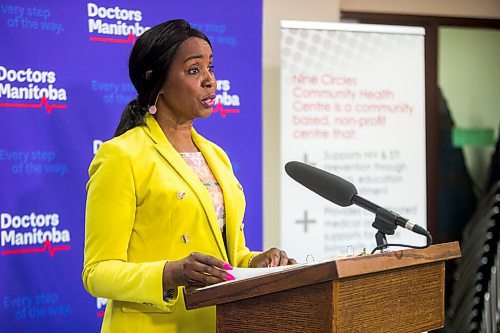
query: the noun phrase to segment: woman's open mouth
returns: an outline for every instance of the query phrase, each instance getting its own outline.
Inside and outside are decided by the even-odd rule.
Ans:
[[[201,100],[202,105],[206,108],[213,108],[213,107],[215,103],[215,99],[216,95],[214,94],[212,94],[206,97]]]

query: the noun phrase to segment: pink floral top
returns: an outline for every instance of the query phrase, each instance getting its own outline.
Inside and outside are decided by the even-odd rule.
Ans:
[[[201,152],[189,152],[187,153],[180,153],[183,158],[187,164],[191,167],[194,172],[205,186],[209,193],[213,203],[216,213],[221,231],[223,231],[225,224],[225,211],[223,195],[222,190],[220,186],[203,156]]]

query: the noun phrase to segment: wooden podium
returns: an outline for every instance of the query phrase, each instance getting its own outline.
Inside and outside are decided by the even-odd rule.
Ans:
[[[217,314],[217,332],[298,332],[302,333],[325,332],[383,332],[400,333],[421,332],[438,328],[444,326],[445,260],[461,257],[458,242],[434,245],[422,250],[410,249],[371,255],[350,257],[308,265],[302,265],[279,272],[263,275],[258,277],[234,281],[199,290],[193,290],[185,293],[186,309],[192,309],[215,305]]]

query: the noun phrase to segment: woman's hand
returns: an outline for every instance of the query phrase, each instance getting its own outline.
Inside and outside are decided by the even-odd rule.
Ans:
[[[167,262],[163,271],[163,285],[165,290],[174,288],[179,286],[194,287],[200,287],[214,284],[229,280],[235,280],[234,276],[226,272],[226,270],[232,270],[231,266],[223,261],[212,256],[194,252],[188,256],[180,260]]]
[[[272,248],[267,251],[260,254],[254,257],[251,261],[250,267],[254,268],[265,267],[271,267],[289,265],[297,263],[295,259],[288,258],[288,257],[285,251],[276,248]]]

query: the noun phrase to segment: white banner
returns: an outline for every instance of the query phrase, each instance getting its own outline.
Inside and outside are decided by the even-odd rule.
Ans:
[[[290,161],[302,161],[348,180],[356,186],[359,195],[426,228],[426,188],[424,66],[424,28],[337,23],[282,21],[281,112],[281,167]],[[375,215],[356,206],[344,208],[327,201],[294,181],[283,170],[281,182],[281,247],[300,261],[304,261],[309,253],[316,259],[345,255],[348,247],[354,251],[371,250],[376,244],[374,236],[377,231],[371,227]],[[426,238],[399,227],[395,234],[387,236],[388,243],[425,244]]]

